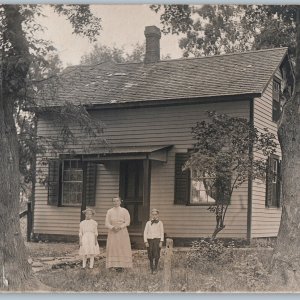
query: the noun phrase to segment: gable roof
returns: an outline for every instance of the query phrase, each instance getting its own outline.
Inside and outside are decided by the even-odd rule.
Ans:
[[[44,100],[41,106],[58,106],[67,101],[76,104],[91,104],[95,105],[147,101],[159,101],[171,99],[201,98],[238,95],[261,94],[287,53],[287,47],[271,49],[206,57],[160,61],[152,64],[136,63],[125,63],[121,64],[109,63],[103,63],[89,66],[85,65],[66,68],[55,83],[48,81],[39,96],[39,100]]]

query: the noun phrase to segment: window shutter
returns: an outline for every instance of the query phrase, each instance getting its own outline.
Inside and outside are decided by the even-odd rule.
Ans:
[[[119,195],[124,202],[125,199],[125,188],[127,168],[127,163],[126,161],[122,161],[120,162],[119,177]]]
[[[277,172],[278,174],[277,179],[278,177],[277,184],[277,196],[276,194],[277,198],[277,207],[282,207],[282,194],[281,192],[282,188],[282,184],[281,167],[281,160],[278,160],[278,168]]]
[[[95,206],[96,198],[96,194],[97,174],[97,164],[95,163],[88,163],[87,166],[87,175],[86,188],[86,205],[89,206]]]
[[[266,207],[268,207],[272,206],[272,172],[271,168],[272,164],[271,165],[272,160],[270,156],[267,161],[266,181]]]
[[[182,168],[184,164],[189,157],[189,153],[176,153],[175,156],[175,193],[174,204],[186,204],[189,202],[190,190],[190,172],[187,170],[182,172]]]
[[[48,205],[57,206],[59,205],[60,199],[60,189],[61,185],[60,183],[61,179],[61,175],[62,165],[60,160],[58,159],[50,159],[48,163]]]
[[[277,100],[275,101],[280,102],[280,89],[281,89],[280,85],[280,81],[274,79],[273,82],[273,93],[272,95],[274,100]]]
[[[222,204],[222,200],[224,205],[229,204],[231,203],[231,199],[230,195],[231,191],[231,178],[227,178],[223,177],[221,178],[217,178],[216,181],[216,203]]]

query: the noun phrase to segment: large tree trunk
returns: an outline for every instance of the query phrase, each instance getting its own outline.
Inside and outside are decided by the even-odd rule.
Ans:
[[[300,11],[297,7],[297,43],[296,66],[296,81],[295,94],[293,98],[289,100],[285,106],[278,132],[279,139],[282,151],[282,180],[283,184],[282,189],[283,200],[282,215],[277,241],[273,254],[271,266],[272,282],[278,289],[295,290],[300,291],[300,110],[299,112],[300,104],[300,53],[299,49],[300,45]]]
[[[20,178],[19,171],[19,152],[17,138],[17,134],[14,119],[14,108],[25,93],[26,84],[25,82],[30,62],[28,47],[22,27],[22,23],[23,19],[18,5],[3,5],[5,19],[1,21],[6,26],[2,33],[2,37],[0,69],[0,168],[0,281],[0,290],[33,290],[43,287],[33,275],[27,257],[24,241],[21,235],[19,215]]]
[[[11,289],[24,289],[23,282],[30,274],[30,267],[27,261],[26,251],[23,239],[21,235],[19,217],[19,195],[20,191],[19,184],[18,147],[16,130],[13,117],[13,104],[12,99],[2,99],[0,103],[0,193],[0,256],[1,276],[2,278],[1,287]],[[6,279],[8,282],[8,286],[6,286]]]

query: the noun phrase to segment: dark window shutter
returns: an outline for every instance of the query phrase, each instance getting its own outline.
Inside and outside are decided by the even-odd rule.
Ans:
[[[95,206],[96,198],[96,194],[97,174],[97,164],[95,163],[88,163],[87,167],[87,171],[86,192],[86,205],[89,206]]]
[[[277,196],[276,194],[277,198],[277,207],[281,207],[282,205],[282,192],[281,194],[282,185],[281,168],[281,162],[282,161],[278,160],[277,181]]]
[[[215,186],[216,184],[216,193],[215,197],[217,205],[218,204],[223,204],[221,203],[225,204],[223,205],[230,204],[231,200],[231,178],[227,178],[221,177],[223,178],[217,178],[216,181]]]
[[[126,161],[122,161],[120,162],[119,177],[119,195],[124,202],[125,196],[125,191],[126,181],[127,167],[127,163]]]
[[[272,115],[272,119],[275,123],[276,122],[279,120],[281,112],[280,97],[280,92],[281,88],[280,85],[280,81],[274,79],[273,82],[273,91],[272,95],[273,101]]]
[[[273,82],[273,91],[272,95],[273,99],[277,101],[278,103],[280,100],[280,89],[281,89],[280,85],[280,81],[274,79]]]
[[[272,168],[271,170],[272,163],[271,165],[272,160],[270,156],[267,161],[266,179],[266,207],[268,207],[272,206]]]
[[[48,205],[57,206],[58,206],[60,201],[61,173],[62,165],[60,160],[58,159],[50,159],[48,163]]]
[[[189,202],[190,190],[190,171],[186,170],[187,171],[182,171],[182,168],[185,163],[189,157],[189,153],[176,153],[175,156],[175,191],[174,204],[186,204]]]

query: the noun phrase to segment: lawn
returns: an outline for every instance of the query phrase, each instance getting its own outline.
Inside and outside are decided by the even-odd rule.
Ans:
[[[79,265],[72,268],[62,268],[54,270],[39,272],[39,278],[42,282],[58,291],[113,292],[157,292],[164,291],[163,282],[163,271],[162,266],[157,275],[150,274],[145,253],[134,254],[134,268],[121,273],[105,269],[105,260],[97,261],[94,270],[82,270]],[[253,263],[259,255],[250,254],[241,255],[240,260],[235,263],[226,266],[218,265],[211,263],[206,269],[197,267],[187,268],[185,263],[186,257],[186,253],[182,252],[174,253],[172,269],[172,278],[170,291],[179,292],[194,292],[198,291],[207,292],[250,291],[266,291],[265,286],[267,279],[262,268],[257,268]]]
[[[122,273],[118,273],[114,270],[106,270],[105,265],[105,249],[101,249],[101,255],[95,262],[94,269],[81,269],[81,264],[78,254],[78,244],[72,243],[26,243],[27,247],[35,273],[42,283],[50,287],[53,291],[62,292],[164,292],[164,265],[165,253],[163,249],[158,272],[155,276],[150,273],[148,263],[146,250],[133,250],[133,269],[126,270]],[[267,270],[271,257],[272,252],[270,247],[260,247],[236,248],[230,244],[228,248],[217,242],[212,245],[205,242],[199,246],[191,248],[174,248],[171,267],[171,284],[168,292],[261,292],[270,291]]]

